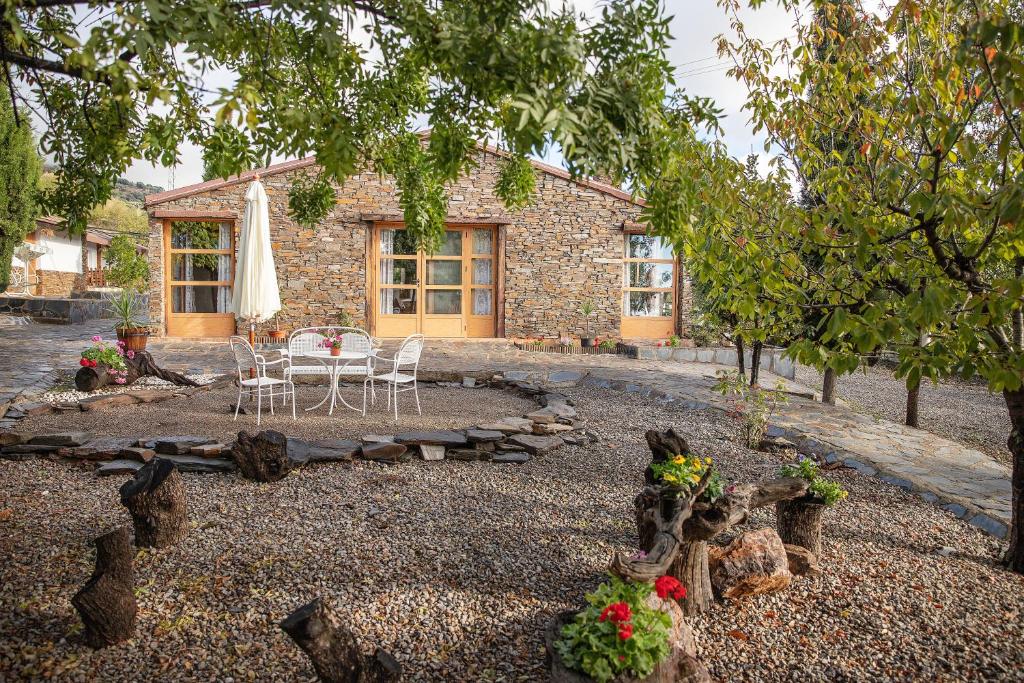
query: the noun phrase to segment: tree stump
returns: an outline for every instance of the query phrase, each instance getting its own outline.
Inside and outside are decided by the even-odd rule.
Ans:
[[[133,478],[120,488],[121,502],[132,514],[136,544],[140,547],[151,547],[160,548],[172,546],[184,538],[188,532],[188,520],[185,490],[182,478],[176,467],[170,460],[155,458],[138,470]]]
[[[288,440],[282,433],[267,429],[254,436],[245,431],[239,432],[236,443],[232,446],[231,455],[245,479],[261,482],[275,482],[284,478],[292,469],[293,463],[288,454]]]
[[[132,546],[128,527],[123,527],[95,539],[96,551],[96,564],[94,572],[88,581],[71,599],[72,604],[78,612],[84,624],[84,636],[88,645],[95,648],[106,647],[132,638],[135,631],[137,608],[134,590],[133,560],[135,551]]]
[[[813,553],[816,557],[820,557],[821,552],[821,534],[822,516],[826,507],[823,503],[817,502],[813,499],[800,498],[792,500],[783,500],[776,503],[777,530],[780,537],[784,543],[803,547]]]
[[[321,597],[295,610],[279,625],[309,657],[320,680],[326,683],[387,683],[400,680],[402,676],[401,666],[393,656],[378,647],[374,655],[364,655],[360,650],[355,636],[345,625],[343,621],[326,603]]]
[[[678,603],[686,616],[692,616],[701,613],[710,608],[714,597],[709,572],[707,542],[699,540],[683,542],[680,546],[679,554],[667,573],[677,579],[685,587],[687,592],[686,597]]]
[[[148,351],[136,351],[133,358],[123,357],[126,367],[127,376],[124,386],[134,383],[139,377],[148,376],[157,377],[178,386],[199,386],[196,382],[179,373],[159,368]],[[109,365],[98,365],[94,368],[80,367],[75,376],[76,389],[83,392],[90,392],[107,385],[117,385],[115,377],[110,371]]]

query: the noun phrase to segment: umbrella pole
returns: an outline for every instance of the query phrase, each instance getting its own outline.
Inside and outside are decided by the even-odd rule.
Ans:
[[[251,320],[249,328],[249,340],[250,346],[254,348],[255,344],[255,320]],[[254,378],[256,375],[256,368],[249,368],[249,374],[250,378]],[[252,399],[251,390],[250,392],[250,400]]]

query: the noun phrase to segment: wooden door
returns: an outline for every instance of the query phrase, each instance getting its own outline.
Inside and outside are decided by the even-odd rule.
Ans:
[[[675,330],[675,309],[677,276],[676,261],[671,244],[661,238],[635,233],[628,233],[624,235],[623,316],[621,322],[621,334],[623,338],[665,339],[673,335]]]
[[[234,224],[230,221],[190,221],[168,220],[164,224],[165,268],[165,307],[168,335],[180,337],[226,337],[235,333],[235,319],[230,310],[234,269]]]
[[[375,285],[371,294],[375,312],[375,335],[381,337],[402,337],[415,333],[437,338],[491,337],[495,336],[495,240],[493,227],[449,226],[439,248],[432,255],[417,249],[400,224],[377,226],[373,243],[371,273]]]

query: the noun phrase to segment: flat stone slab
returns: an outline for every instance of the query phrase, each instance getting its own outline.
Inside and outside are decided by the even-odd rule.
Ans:
[[[121,450],[118,456],[120,459],[136,461],[142,463],[148,462],[156,456],[156,452],[151,449],[139,446],[130,446]]]
[[[290,461],[296,465],[302,465],[309,461],[311,448],[311,444],[303,440],[293,437],[287,437],[287,453]]]
[[[441,445],[427,444],[421,444],[419,448],[421,456],[424,461],[440,461],[445,459],[445,446]]]
[[[107,476],[121,474],[133,474],[143,467],[143,463],[132,460],[123,459],[119,459],[104,463],[96,469],[97,476]]]
[[[181,472],[206,473],[223,473],[232,472],[237,468],[233,461],[222,458],[207,458],[199,456],[185,455],[160,455],[159,457],[173,462]]]
[[[362,441],[364,444],[375,443],[394,443],[395,440],[394,436],[388,435],[369,434],[362,437]]]
[[[530,455],[522,452],[502,452],[494,455],[494,457],[490,461],[496,464],[524,464],[530,460]]]
[[[155,450],[158,454],[167,455],[182,455],[190,453],[191,449],[194,447],[213,443],[217,443],[215,439],[207,437],[191,436],[173,436],[169,437],[159,437],[147,441],[144,446]]]
[[[46,414],[52,412],[53,408],[51,404],[38,402],[25,402],[23,403],[15,404],[11,409],[19,412],[24,416],[32,416]]]
[[[309,453],[309,462],[350,462],[359,452],[361,445],[355,441],[342,439],[334,439],[314,442],[311,447]]]
[[[391,464],[395,464],[401,461],[406,455],[408,450],[406,446],[401,444],[386,442],[364,444],[360,450],[360,456],[365,459],[377,462],[381,462]]]
[[[497,421],[478,425],[478,429],[488,431],[499,431],[506,434],[527,433],[531,433],[533,424],[531,420],[519,417],[505,417]]]
[[[92,436],[90,432],[79,431],[75,432],[66,432],[50,434],[37,435],[30,438],[28,442],[30,444],[61,446],[73,447],[76,446],[83,446],[91,440]]]
[[[5,447],[0,450],[0,457],[12,460],[22,460],[29,459],[33,457],[55,453],[59,450],[60,446],[43,445],[19,444]]]
[[[563,445],[562,439],[556,436],[544,436],[525,434],[517,434],[510,437],[507,442],[520,446],[532,455],[536,455],[549,452]]]
[[[210,458],[217,457],[229,450],[227,445],[220,443],[215,443],[211,444],[204,444],[191,447],[190,454],[193,455]]]
[[[477,443],[496,442],[502,440],[505,436],[504,432],[497,430],[473,429],[467,429],[466,434],[467,440],[471,443]]]
[[[461,449],[451,449],[446,452],[446,459],[468,462],[484,460],[490,459],[491,453],[486,452],[473,449]]]
[[[25,442],[30,438],[29,436],[9,431],[0,432],[0,447],[15,445],[18,445]]]
[[[556,371],[548,374],[546,381],[557,384],[573,384],[578,382],[583,379],[583,373],[576,371]]]
[[[129,392],[134,398],[136,402],[145,404],[162,402],[174,398],[175,392],[168,390],[142,390]]]
[[[447,430],[443,431],[415,431],[402,433],[395,436],[395,442],[400,444],[423,445],[458,446],[467,444],[467,438],[464,433]]]
[[[533,430],[534,434],[557,434],[566,432],[570,432],[574,430],[574,426],[558,423],[536,423]]]
[[[131,395],[131,393],[121,393],[119,394],[104,394],[88,397],[79,401],[79,408],[83,411],[89,412],[111,408],[118,406],[135,404],[136,400]]]

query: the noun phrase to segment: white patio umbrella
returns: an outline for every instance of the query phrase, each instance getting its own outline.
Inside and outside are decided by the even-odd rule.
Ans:
[[[232,311],[239,317],[250,322],[249,342],[254,344],[256,323],[268,320],[281,309],[281,305],[269,231],[269,217],[267,196],[257,174],[246,195],[246,205],[240,239],[233,290]]]

